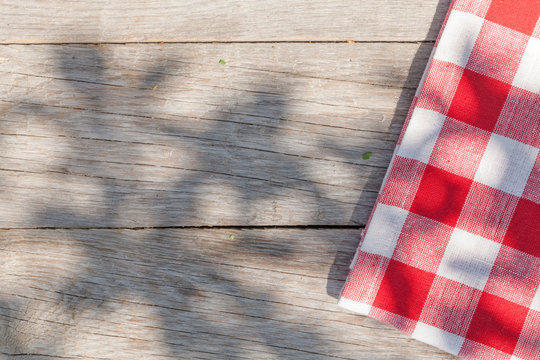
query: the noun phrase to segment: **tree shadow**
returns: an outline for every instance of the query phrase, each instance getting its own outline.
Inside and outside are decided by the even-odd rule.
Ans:
[[[92,317],[104,318],[125,306],[143,305],[152,309],[163,350],[158,356],[178,358],[201,357],[241,359],[254,343],[280,359],[331,357],[332,344],[316,331],[300,324],[276,320],[280,300],[254,286],[247,285],[229,272],[227,266],[205,257],[196,247],[210,247],[198,238],[179,238],[168,228],[191,223],[194,218],[203,219],[208,208],[225,215],[231,208],[226,201],[209,202],[206,195],[225,182],[238,201],[234,202],[235,214],[245,214],[246,222],[260,224],[255,210],[258,204],[273,205],[276,198],[307,193],[317,201],[319,208],[330,209],[343,219],[340,201],[331,198],[311,180],[310,172],[296,154],[290,154],[273,140],[284,136],[282,125],[288,117],[288,85],[269,75],[259,76],[250,89],[250,96],[242,98],[216,96],[201,128],[189,128],[181,118],[162,114],[156,120],[148,96],[155,96],[171,76],[183,77],[184,65],[170,56],[152,58],[152,65],[124,75],[130,79],[115,79],[109,72],[111,55],[107,46],[59,46],[55,55],[58,70],[69,82],[70,90],[81,100],[76,104],[65,98],[46,103],[31,97],[23,98],[18,106],[31,106],[36,114],[49,119],[49,124],[63,130],[66,156],[62,161],[48,166],[49,172],[73,177],[88,177],[80,168],[82,163],[95,173],[92,183],[100,194],[101,204],[88,212],[70,204],[70,195],[84,192],[77,181],[65,185],[65,196],[35,207],[31,220],[39,227],[90,228],[86,230],[65,231],[63,236],[80,249],[80,265],[66,283],[35,284],[36,297],[48,299],[61,315],[62,322],[73,325],[64,332],[45,333],[49,340],[48,353],[64,356],[70,329]],[[421,43],[416,54],[391,122],[391,128],[397,131],[387,140],[395,142],[432,47],[432,42]],[[348,266],[357,244],[337,240],[335,260],[328,275],[327,293],[336,298],[348,271]],[[353,230],[365,226],[365,208],[372,207],[386,169],[382,166],[366,176],[367,181],[350,221]],[[31,344],[26,348],[11,348],[10,344],[25,343],[14,338],[27,336],[7,324],[1,350],[7,354],[37,354]],[[341,159],[361,167],[360,151],[326,138],[320,145],[335,150]],[[193,154],[190,173],[183,168],[179,157],[164,162],[166,166],[154,167],[150,155],[165,159],[177,149],[189,149]],[[24,318],[28,300],[0,304],[12,318]],[[272,246],[271,256],[285,259],[294,255],[294,246],[276,241]],[[428,37],[435,37],[449,2],[440,1]],[[137,339],[134,328],[122,329],[120,323],[118,328],[102,330],[119,339]],[[239,248],[249,248],[252,254],[269,257],[269,251],[241,238],[236,244]],[[144,208],[147,214],[138,213],[129,230],[121,230],[129,220],[125,215],[131,208]],[[128,128],[119,118],[124,116],[141,119]],[[318,225],[325,225],[324,213],[313,217]],[[77,116],[68,119],[62,109],[79,112]],[[98,348],[90,351],[98,357],[109,357]],[[279,211],[269,210],[275,222],[279,223]],[[145,314],[135,312],[128,316],[144,320]],[[134,108],[111,103],[123,99]],[[130,167],[130,163],[146,168],[142,172]],[[302,349],[293,348],[293,341],[303,345]],[[96,154],[85,153],[85,147],[92,149]],[[160,182],[168,184],[166,189],[160,188]],[[85,328],[83,333],[89,336],[91,330]],[[280,186],[268,188],[271,182]],[[230,146],[240,141],[243,146]],[[183,99],[175,99],[180,107]]]
[[[309,192],[322,208],[339,209],[339,203],[327,197],[311,179],[299,157],[285,152],[274,140],[283,136],[281,124],[287,116],[287,84],[280,84],[276,78],[263,76],[251,86],[250,96],[240,99],[221,98],[215,111],[235,119],[210,119],[202,131],[191,129],[177,119],[152,120],[151,114],[142,114],[143,120],[128,128],[117,118],[121,116],[134,117],[157,87],[166,86],[166,77],[183,75],[179,62],[158,59],[126,88],[125,81],[116,81],[110,76],[108,46],[95,46],[59,46],[55,48],[56,70],[68,84],[68,89],[78,101],[74,105],[69,97],[43,101],[27,96],[20,98],[15,107],[28,107],[63,134],[56,145],[64,152],[54,163],[44,165],[47,174],[76,180],[66,181],[55,199],[34,206],[31,223],[37,228],[61,227],[60,245],[68,240],[78,252],[79,265],[66,281],[33,282],[32,289],[36,298],[1,304],[6,326],[0,350],[7,355],[31,357],[45,355],[64,356],[71,330],[80,322],[87,324],[90,318],[105,318],[123,306],[144,305],[152,309],[163,350],[161,355],[175,358],[200,357],[239,359],[255,344],[276,358],[331,356],[327,341],[316,332],[297,323],[277,320],[274,316],[279,300],[255,287],[238,280],[227,265],[206,258],[192,244],[198,242],[188,238],[175,238],[171,227],[182,226],[188,218],[202,218],[210,203],[205,201],[205,194],[226,178],[228,188],[242,200],[235,204],[236,213],[252,217],[247,222],[257,222],[255,210],[257,203],[270,203],[284,194]],[[54,321],[64,327],[42,326],[44,333],[31,342],[11,324],[25,317],[25,309],[37,299],[45,299],[58,315]],[[150,166],[148,156],[165,156],[176,149],[187,149],[195,155],[191,172],[172,162],[165,170]],[[71,198],[86,191],[99,198],[99,204],[88,210],[71,204]],[[125,329],[102,329],[120,342],[137,338],[133,328]],[[127,97],[139,103],[138,109],[124,108],[125,114],[119,113],[112,101]],[[275,242],[271,256],[288,258],[293,250],[290,244]],[[125,214],[131,206],[146,210],[127,231]],[[238,247],[249,247],[252,253],[268,257],[268,251],[239,240]],[[272,117],[257,127],[251,124],[249,118]],[[106,349],[96,348],[89,352],[97,357],[107,357]],[[90,324],[78,330],[91,337]],[[150,167],[143,172],[134,169],[133,164]],[[236,138],[215,138],[221,134],[236,134]],[[231,143],[241,140],[243,144],[230,151]],[[167,181],[167,188],[159,188],[158,181]],[[47,337],[48,348],[43,352],[43,337]],[[309,346],[295,348],[292,340]],[[134,313],[130,317],[144,318],[146,314]],[[280,183],[269,190],[268,182]],[[74,116],[66,118],[65,112],[75,112]],[[215,203],[216,211],[224,204]]]

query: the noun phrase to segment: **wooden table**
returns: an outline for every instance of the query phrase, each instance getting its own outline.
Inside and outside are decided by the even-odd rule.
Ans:
[[[0,312],[0,359],[451,359],[449,355],[411,339],[388,326],[338,308],[336,302],[359,237],[374,202],[406,114],[450,0],[373,0],[329,1],[316,0],[110,1],[0,1]],[[361,158],[366,151],[374,154],[367,161]]]

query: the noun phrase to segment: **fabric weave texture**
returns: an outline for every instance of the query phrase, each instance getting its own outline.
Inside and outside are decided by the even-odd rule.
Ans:
[[[379,195],[354,259],[339,301],[340,306],[392,325],[415,338],[465,359],[540,359],[540,20],[540,0],[455,0],[451,6],[412,106]]]

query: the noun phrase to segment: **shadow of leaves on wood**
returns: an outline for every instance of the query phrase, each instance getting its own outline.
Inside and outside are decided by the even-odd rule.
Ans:
[[[97,345],[115,337],[117,352],[132,358],[166,357],[179,358],[216,358],[239,359],[249,357],[299,358],[332,357],[331,346],[316,330],[285,313],[280,299],[267,290],[279,276],[265,279],[272,271],[239,267],[218,256],[207,257],[200,249],[212,248],[212,236],[223,236],[219,233],[206,234],[203,241],[195,231],[193,237],[177,238],[169,228],[183,225],[185,218],[204,219],[206,213],[224,206],[236,215],[245,214],[247,223],[256,222],[261,203],[269,205],[271,217],[279,223],[279,212],[271,207],[282,194],[307,193],[323,207],[339,209],[310,179],[297,155],[288,153],[275,140],[283,135],[283,123],[287,115],[286,85],[279,83],[277,78],[260,78],[243,98],[226,98],[212,106],[205,125],[194,129],[177,117],[153,119],[150,107],[154,106],[157,88],[166,88],[167,76],[182,77],[182,69],[177,62],[157,59],[151,68],[140,69],[131,77],[115,80],[108,46],[58,46],[56,56],[57,68],[68,88],[62,95],[43,101],[26,96],[19,106],[33,106],[37,115],[62,134],[50,151],[62,152],[44,166],[49,181],[63,181],[54,192],[57,197],[33,206],[32,222],[38,228],[55,228],[41,235],[58,246],[56,253],[74,268],[58,278],[32,282],[32,298],[5,306],[24,319],[24,307],[37,307],[39,321],[50,322],[31,340],[9,325],[0,347],[5,354],[38,357],[42,355],[110,357],[111,347]],[[271,252],[252,241],[229,241],[238,249],[247,248],[253,256],[283,258],[293,256],[295,243],[273,242]],[[89,340],[78,349],[70,348],[75,342],[74,328]],[[224,181],[228,191],[237,198],[214,199]],[[153,329],[154,338],[145,338],[145,333],[135,325],[141,322]],[[88,191],[88,209],[72,205]],[[189,155],[189,166],[176,164],[185,159],[170,154],[180,151]],[[112,103],[122,99],[135,107],[130,108]],[[132,220],[126,216],[134,208],[141,209]],[[68,259],[70,250],[75,252],[76,261]],[[56,240],[51,231],[62,233]],[[42,265],[38,253],[33,260]],[[7,318],[7,324],[17,324],[15,320]],[[252,124],[252,118],[264,119]],[[125,230],[126,226],[141,230]],[[123,117],[136,118],[126,122]]]
[[[17,320],[9,320],[0,348],[7,354],[26,354],[29,359],[41,355],[111,357],[110,339],[117,353],[127,358],[310,358],[334,358],[341,341],[308,316],[334,318],[334,310],[307,311],[327,306],[318,297],[307,304],[293,299],[301,295],[307,303],[311,294],[299,294],[283,274],[271,267],[280,260],[296,259],[303,238],[280,240],[252,238],[223,239],[224,231],[180,229],[186,225],[236,225],[239,218],[246,224],[264,225],[281,224],[283,213],[302,209],[308,201],[316,211],[303,213],[299,225],[336,225],[336,219],[348,218],[348,207],[367,208],[382,178],[384,167],[364,175],[359,161],[360,149],[327,136],[315,145],[334,151],[334,159],[341,159],[366,179],[365,192],[358,201],[329,194],[328,188],[336,185],[318,181],[317,167],[333,162],[323,156],[307,167],[302,147],[313,146],[306,140],[314,136],[307,122],[294,128],[295,136],[290,136],[290,106],[294,82],[281,82],[279,75],[262,71],[250,73],[249,86],[240,92],[224,75],[217,87],[196,64],[189,64],[173,53],[157,54],[128,68],[116,62],[115,51],[135,51],[121,46],[65,46],[55,47],[55,69],[65,87],[44,100],[32,97],[32,92],[20,98],[14,106],[30,107],[37,118],[58,135],[42,145],[44,164],[34,165],[51,188],[51,196],[28,205],[32,225],[53,230],[29,230],[27,241],[36,249],[24,259],[37,265],[19,271],[30,276],[47,263],[57,278],[36,279],[25,293],[33,296],[3,305]],[[326,236],[322,248],[338,249],[337,260],[328,277],[328,292],[335,295],[348,263],[344,258],[353,254],[352,242]],[[27,334],[18,330],[29,307],[36,308],[35,318],[41,333]],[[268,264],[260,268],[247,266],[227,257],[236,251],[263,260]],[[298,274],[293,281],[318,285],[321,279]],[[412,90],[407,89],[398,107],[401,112],[409,102]],[[364,224],[357,210],[350,221],[353,229]],[[46,246],[53,246],[60,259],[47,259]],[[189,96],[198,85],[206,99]],[[162,95],[173,87],[183,89],[170,96]],[[77,336],[86,337],[86,343],[76,342]],[[48,163],[47,150],[55,153]],[[307,101],[302,106],[321,106]],[[219,253],[224,243],[228,253]],[[179,108],[174,114],[166,109]]]

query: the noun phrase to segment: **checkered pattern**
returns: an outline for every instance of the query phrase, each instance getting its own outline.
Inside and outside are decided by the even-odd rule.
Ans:
[[[417,339],[426,342],[465,359],[540,359],[540,20],[540,0],[454,0],[408,117],[382,188],[355,257],[339,303],[343,307],[388,323]]]

